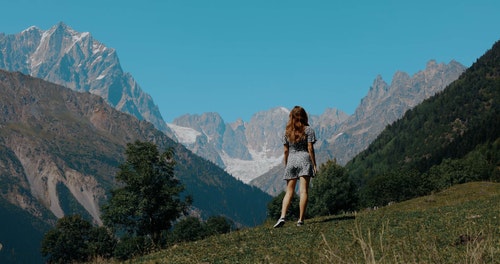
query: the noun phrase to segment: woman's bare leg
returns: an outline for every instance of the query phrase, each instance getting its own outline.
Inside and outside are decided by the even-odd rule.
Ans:
[[[289,207],[295,191],[295,187],[296,185],[297,179],[292,179],[287,181],[287,186],[286,193],[283,199],[282,205],[281,216],[280,218],[285,218],[286,214],[287,211]]]
[[[308,201],[308,192],[310,180],[311,177],[306,176],[302,176],[300,179],[300,197],[299,210],[300,208],[299,215],[299,221],[304,221],[305,214]]]

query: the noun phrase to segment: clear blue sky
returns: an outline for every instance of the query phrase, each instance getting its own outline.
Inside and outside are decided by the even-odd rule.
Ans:
[[[34,25],[45,31],[61,21],[79,32],[90,32],[95,39],[116,50],[124,71],[131,73],[145,92],[151,95],[167,123],[184,113],[199,114],[206,112],[218,112],[226,122],[232,122],[239,118],[248,121],[254,113],[278,106],[291,107],[302,104],[310,114],[320,115],[326,108],[335,107],[351,115],[379,73],[389,84],[395,71],[404,71],[411,75],[424,68],[431,58],[440,63],[448,63],[453,59],[468,67],[500,38],[500,0],[461,0],[376,1],[254,0],[248,1],[226,0],[152,0],[132,1],[90,0],[80,1],[58,0],[1,0],[0,32],[12,35]]]

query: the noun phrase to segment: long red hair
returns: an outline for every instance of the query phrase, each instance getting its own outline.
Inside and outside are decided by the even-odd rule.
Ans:
[[[302,141],[306,139],[305,126],[309,126],[308,121],[308,117],[305,109],[299,106],[295,106],[290,112],[288,121],[286,127],[285,134],[289,142],[294,143]]]

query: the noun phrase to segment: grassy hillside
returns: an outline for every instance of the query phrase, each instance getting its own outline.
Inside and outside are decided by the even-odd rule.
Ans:
[[[305,226],[297,227],[290,221],[282,229],[272,229],[273,222],[268,222],[258,227],[245,229],[195,242],[174,245],[167,249],[150,255],[141,257],[127,263],[151,264],[156,263],[500,263],[500,183],[482,182],[474,182],[455,186],[441,192],[376,209],[366,210],[353,214],[339,215],[308,219]]]

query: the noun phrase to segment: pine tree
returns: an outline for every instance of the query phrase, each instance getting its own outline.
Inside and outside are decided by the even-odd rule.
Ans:
[[[107,204],[103,206],[103,220],[106,225],[112,227],[118,232],[125,232],[132,236],[148,236],[156,243],[160,242],[162,232],[169,230],[176,219],[185,213],[192,200],[188,196],[183,202],[180,198],[181,193],[184,189],[179,180],[174,177],[174,154],[171,148],[161,154],[153,143],[135,141],[137,142],[127,144],[125,163],[120,165],[116,178],[118,182],[122,184],[121,187],[111,191],[111,198]]]

